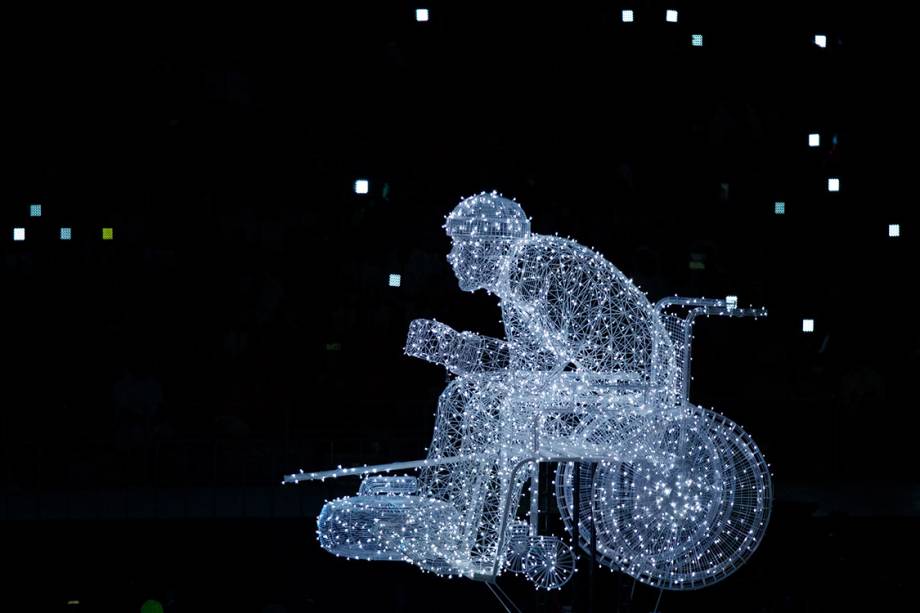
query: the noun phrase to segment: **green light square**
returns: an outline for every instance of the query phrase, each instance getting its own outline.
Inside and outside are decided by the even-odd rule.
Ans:
[[[102,231],[102,239],[105,240],[113,240],[113,228],[103,228]]]

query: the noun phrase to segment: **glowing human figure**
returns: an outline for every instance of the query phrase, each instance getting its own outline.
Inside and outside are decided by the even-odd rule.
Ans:
[[[321,546],[338,555],[375,560],[403,560],[436,573],[490,579],[504,571],[524,573],[539,588],[559,588],[574,572],[572,549],[558,538],[537,534],[538,463],[558,462],[555,495],[566,527],[589,526],[596,530],[598,562],[650,584],[670,589],[694,589],[722,580],[749,557],[765,533],[772,492],[768,468],[752,439],[736,423],[688,402],[691,327],[697,315],[764,316],[764,311],[737,308],[736,302],[672,297],[653,305],[627,277],[598,253],[566,238],[531,234],[530,222],[518,204],[491,192],[464,199],[448,216],[444,227],[454,243],[448,257],[463,291],[485,290],[499,298],[506,338],[498,339],[453,329],[432,319],[411,322],[405,353],[443,366],[455,375],[439,398],[432,443],[426,460],[289,475],[285,483],[419,468],[419,477],[366,476],[356,496],[328,501],[317,520]],[[531,490],[530,522],[515,519],[523,487],[529,478]],[[684,316],[666,312],[671,306],[688,310]],[[581,532],[576,543],[585,548],[592,546]]]
[[[462,289],[470,292],[482,289],[499,297],[506,335],[504,340],[457,332],[442,324],[425,320],[414,321],[407,344],[407,353],[443,365],[456,374],[502,371],[560,372],[569,369],[593,373],[619,373],[649,380],[656,341],[666,345],[668,341],[657,323],[657,314],[645,296],[625,275],[598,253],[566,238],[531,234],[529,220],[516,202],[485,192],[463,200],[448,216],[445,228],[454,243],[448,257]]]
[[[673,374],[673,358],[668,337],[647,297],[621,272],[599,254],[572,240],[530,233],[530,222],[518,204],[491,192],[464,199],[447,217],[445,228],[454,243],[448,257],[463,291],[482,289],[499,297],[506,338],[498,339],[455,330],[435,320],[414,320],[406,343],[406,353],[442,365],[457,376],[441,395],[429,459],[437,461],[449,457],[474,457],[478,460],[423,469],[420,479],[425,495],[450,502],[461,511],[464,548],[469,547],[474,563],[492,564],[500,541],[502,502],[510,489],[518,491],[526,474],[511,482],[509,472],[527,450],[535,451],[527,439],[534,436],[534,416],[541,415],[539,449],[567,456],[584,450],[576,444],[598,429],[605,429],[607,447],[636,433],[635,422],[620,423],[592,418],[590,425],[572,414],[580,388],[591,394],[600,384],[619,389],[620,418],[630,401],[635,413],[648,410],[648,390],[656,389],[661,403],[674,388],[666,382]],[[559,413],[545,410],[555,404],[569,409]]]

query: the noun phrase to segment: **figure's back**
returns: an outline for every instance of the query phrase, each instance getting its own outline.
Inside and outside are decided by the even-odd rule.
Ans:
[[[558,362],[572,363],[579,371],[631,375],[646,381],[651,374],[654,335],[659,334],[657,316],[646,296],[617,268],[598,253],[572,240],[551,236],[532,235],[515,251],[508,273],[508,296],[502,304],[509,339],[533,349],[538,343],[551,350]]]

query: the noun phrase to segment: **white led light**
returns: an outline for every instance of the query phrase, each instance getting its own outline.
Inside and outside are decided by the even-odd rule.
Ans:
[[[436,320],[416,319],[410,323],[404,353],[442,367],[451,375],[438,401],[432,441],[423,460],[286,475],[284,484],[349,476],[365,476],[355,495],[326,501],[316,523],[320,547],[340,556],[370,560],[401,560],[440,575],[493,580],[501,573],[520,573],[539,589],[559,589],[575,572],[574,548],[590,546],[588,525],[597,525],[597,563],[661,589],[688,590],[710,585],[728,576],[750,556],[764,535],[773,498],[769,467],[750,436],[723,415],[689,403],[690,355],[693,322],[699,315],[764,316],[766,311],[737,308],[737,295],[722,300],[670,297],[653,305],[632,281],[600,254],[570,239],[533,233],[522,206],[493,192],[465,198],[446,218],[444,227],[453,244],[447,258],[463,291],[485,290],[499,299],[505,338],[458,331]],[[541,488],[555,497],[564,526],[571,532],[579,525],[579,538],[541,535]],[[555,478],[541,477],[540,462],[555,464]],[[416,469],[417,475],[386,475]],[[529,514],[521,506],[527,497],[531,502]]]
[[[808,135],[808,143],[810,147],[820,147],[820,133],[812,133]]]
[[[427,22],[429,19],[429,10],[424,8],[420,9],[416,9],[416,22]]]
[[[703,47],[703,35],[699,34],[693,34],[691,37],[692,46],[699,47]]]
[[[839,178],[828,178],[828,192],[840,192],[840,182]]]
[[[810,333],[814,332],[814,319],[803,319],[802,326],[802,331],[806,333]]]
[[[368,180],[364,179],[357,179],[354,184],[354,190],[356,194],[367,194],[369,189],[369,184]]]
[[[678,20],[678,11],[674,10],[666,10],[666,21],[670,23],[676,23]]]
[[[822,35],[818,34],[814,38],[815,45],[822,48],[826,48],[827,43],[827,39],[826,35]]]
[[[14,228],[13,237],[14,241],[25,241],[25,228],[18,227],[20,228]]]
[[[627,10],[622,10],[622,21],[625,23],[629,23],[634,22],[634,14],[633,10]]]
[[[401,274],[389,274],[389,287],[400,287],[401,283]]]
[[[900,228],[899,224],[889,224],[888,229],[888,233],[889,237],[900,237]]]

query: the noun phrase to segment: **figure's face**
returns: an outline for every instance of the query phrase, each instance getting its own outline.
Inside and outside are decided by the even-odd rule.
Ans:
[[[483,288],[488,289],[493,287],[498,278],[500,259],[507,252],[508,242],[501,240],[487,240],[468,238],[454,238],[452,248],[447,257],[458,279],[459,285],[462,290],[471,292]]]

